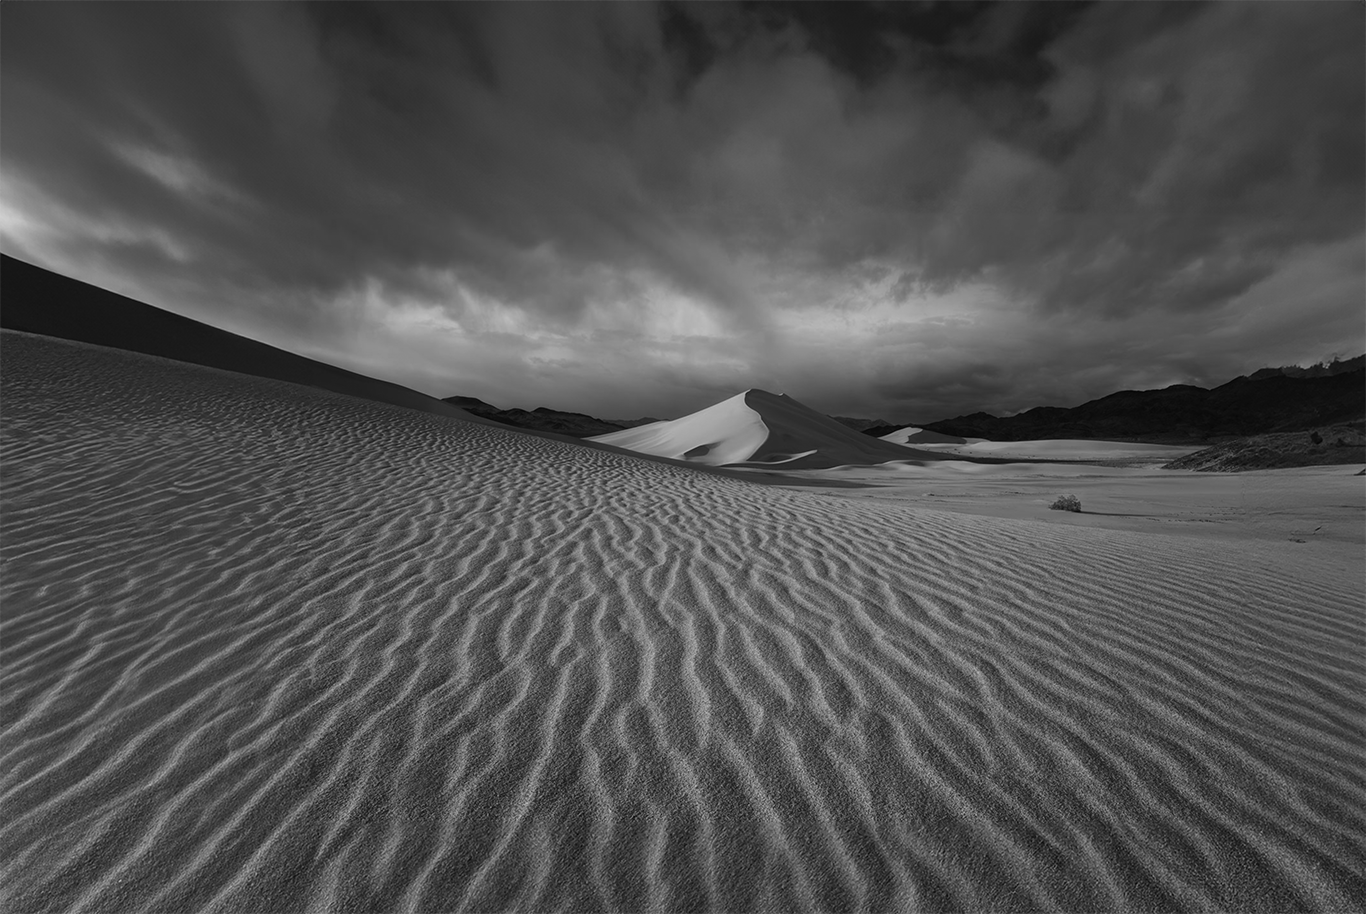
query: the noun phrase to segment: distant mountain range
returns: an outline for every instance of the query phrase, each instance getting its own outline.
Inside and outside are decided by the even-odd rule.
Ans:
[[[1330,362],[1322,362],[1308,367],[1288,366],[1261,369],[1248,376],[1248,380],[1260,380],[1281,375],[1296,378],[1333,376],[1366,368],[1366,354],[1351,359],[1341,360],[1335,358]]]
[[[1267,368],[1212,389],[1179,384],[1156,390],[1118,392],[1073,408],[1039,407],[1005,418],[981,412],[922,425],[926,429],[960,437],[1008,441],[1066,438],[1122,440],[1177,444],[1205,443],[1215,439],[1301,431],[1331,425],[1362,425],[1366,419],[1366,356],[1308,368]],[[864,433],[880,437],[895,428],[870,428]]]
[[[868,419],[851,417],[831,416],[833,420],[857,431],[865,431],[869,429],[878,427],[899,428],[896,426],[891,426],[885,419]]]

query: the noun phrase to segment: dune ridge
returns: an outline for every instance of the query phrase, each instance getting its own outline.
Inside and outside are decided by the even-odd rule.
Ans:
[[[273,381],[39,337],[1,333],[5,420],[0,426],[0,606],[0,901],[6,910],[587,910],[1351,910],[1366,898],[1361,585],[1356,569],[1248,546],[959,515],[770,487]]]
[[[966,439],[957,436],[949,435],[914,426],[907,426],[888,433],[877,436],[882,440],[897,444],[921,444],[925,443],[966,445]]]
[[[4,306],[0,311],[0,328],[104,346],[280,380],[475,422],[487,421],[446,402],[390,382],[382,381],[284,350],[127,297],[0,253],[0,269],[3,273]]]
[[[757,389],[751,389],[676,420],[666,420],[592,437],[588,440],[611,445],[644,454],[714,466],[781,466],[785,469],[825,468],[839,465],[872,464],[916,458],[942,459],[929,452],[909,451],[861,433],[790,398]]]

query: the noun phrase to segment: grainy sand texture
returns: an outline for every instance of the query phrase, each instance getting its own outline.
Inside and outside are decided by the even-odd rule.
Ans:
[[[7,911],[846,911],[1352,911],[1366,903],[1362,570],[1334,553],[1294,552],[1249,540],[1174,535],[941,511],[900,500],[769,486],[304,387],[98,347],[5,331],[0,352],[3,642],[0,646],[0,907]]]

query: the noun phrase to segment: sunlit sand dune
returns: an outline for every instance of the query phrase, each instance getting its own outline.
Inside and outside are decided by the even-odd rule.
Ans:
[[[947,444],[962,445],[966,444],[966,439],[913,426],[909,426],[881,436],[881,440],[903,445],[940,444]]]
[[[740,480],[305,387],[108,349],[5,331],[0,356],[0,547],[3,626],[0,661],[0,905],[5,911],[970,910],[1361,910],[1366,892],[1362,581],[1357,569],[1259,546],[949,513]]]
[[[716,466],[749,464],[802,468],[878,463],[915,457],[939,459],[938,454],[912,453],[856,431],[784,395],[753,389],[676,420],[663,421],[593,437],[592,441],[609,444],[636,452]]]

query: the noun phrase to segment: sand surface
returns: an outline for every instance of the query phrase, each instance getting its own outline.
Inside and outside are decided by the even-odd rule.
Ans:
[[[1362,576],[1313,546],[1123,530],[926,509],[901,498],[766,486],[298,386],[83,345],[0,333],[0,562],[0,905],[5,911],[698,910],[1361,910],[1366,896]]]
[[[970,514],[1078,526],[1261,542],[1303,557],[1307,549],[1340,564],[1344,579],[1366,575],[1366,479],[1356,476],[1359,466],[1328,466],[1218,474],[1163,469],[1153,466],[1132,467],[1058,463],[1010,463],[995,465],[947,461],[932,463],[891,463],[875,467],[845,467],[785,474],[792,482],[810,485],[826,482],[847,484],[837,494]],[[1049,510],[1050,503],[1063,494],[1077,495],[1083,506],[1081,514]]]

